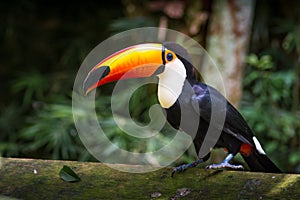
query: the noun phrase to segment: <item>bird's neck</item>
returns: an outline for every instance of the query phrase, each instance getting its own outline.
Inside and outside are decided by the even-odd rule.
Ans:
[[[182,92],[183,87],[186,77],[186,72],[184,67],[177,67],[180,65],[178,65],[175,60],[173,63],[169,64],[169,66],[165,68],[164,72],[158,75],[159,79],[158,86],[158,98],[160,105],[164,108],[170,108],[177,100]]]

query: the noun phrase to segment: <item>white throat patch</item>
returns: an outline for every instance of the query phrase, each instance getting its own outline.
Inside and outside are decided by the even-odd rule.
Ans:
[[[175,60],[166,64],[165,67],[164,72],[158,75],[159,79],[158,88],[158,99],[160,103],[160,105],[164,108],[170,108],[176,101],[180,95],[186,78],[186,71],[184,66],[182,62],[177,58]]]

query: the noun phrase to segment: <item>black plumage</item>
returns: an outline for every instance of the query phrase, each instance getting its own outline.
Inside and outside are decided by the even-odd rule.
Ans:
[[[201,146],[208,131],[209,127],[211,128],[209,133],[219,138],[211,138],[217,142],[212,146],[207,148],[226,148],[230,154],[235,155],[240,152],[251,170],[254,171],[278,173],[282,171],[264,154],[258,150],[253,138],[254,134],[242,116],[232,104],[228,102],[224,96],[215,89],[203,83],[197,81],[192,63],[192,59],[186,50],[181,46],[175,43],[166,42],[163,45],[168,49],[174,52],[184,65],[186,69],[187,75],[182,92],[175,104],[166,110],[168,122],[176,129],[181,129],[192,136],[194,138],[193,142],[197,153],[199,153]],[[200,160],[205,162],[209,157],[209,151],[200,152]],[[224,116],[222,125],[217,122],[222,120],[211,119],[214,113],[214,116]],[[248,147],[244,153],[241,149],[243,147]]]

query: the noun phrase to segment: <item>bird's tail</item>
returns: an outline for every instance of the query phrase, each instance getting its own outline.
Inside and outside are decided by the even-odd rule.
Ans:
[[[257,139],[255,137],[253,138],[256,146],[256,148],[253,148],[253,152],[249,155],[242,155],[244,159],[249,167],[251,171],[259,172],[276,173],[280,173],[282,172],[265,153]]]

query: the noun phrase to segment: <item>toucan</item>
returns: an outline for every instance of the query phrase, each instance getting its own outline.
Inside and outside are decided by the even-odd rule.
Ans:
[[[165,42],[161,43],[146,43],[134,45],[121,50],[109,56],[100,62],[90,70],[83,83],[83,91],[86,95],[96,88],[104,84],[125,79],[150,77],[153,76],[158,76],[157,93],[158,101],[160,105],[165,112],[167,121],[176,129],[181,130],[193,137],[193,142],[196,152],[199,153],[209,129],[212,133],[217,132],[221,134],[213,134],[218,138],[210,138],[216,141],[214,145],[209,149],[216,148],[224,148],[228,153],[227,157],[220,163],[209,165],[205,168],[212,169],[228,168],[235,169],[243,169],[243,165],[234,165],[229,163],[236,154],[240,153],[247,164],[251,171],[273,173],[281,173],[281,171],[271,160],[266,154],[258,140],[254,135],[253,132],[237,109],[219,92],[212,87],[202,82],[198,81],[191,57],[187,50],[180,45],[174,42]],[[176,172],[180,172],[193,167],[208,160],[210,156],[210,150],[206,154],[201,156],[194,162],[188,164],[184,164],[174,168],[172,172],[172,177]],[[212,117],[213,113],[217,114],[224,115],[223,123],[220,124],[214,121]],[[186,123],[181,123],[184,117]]]

